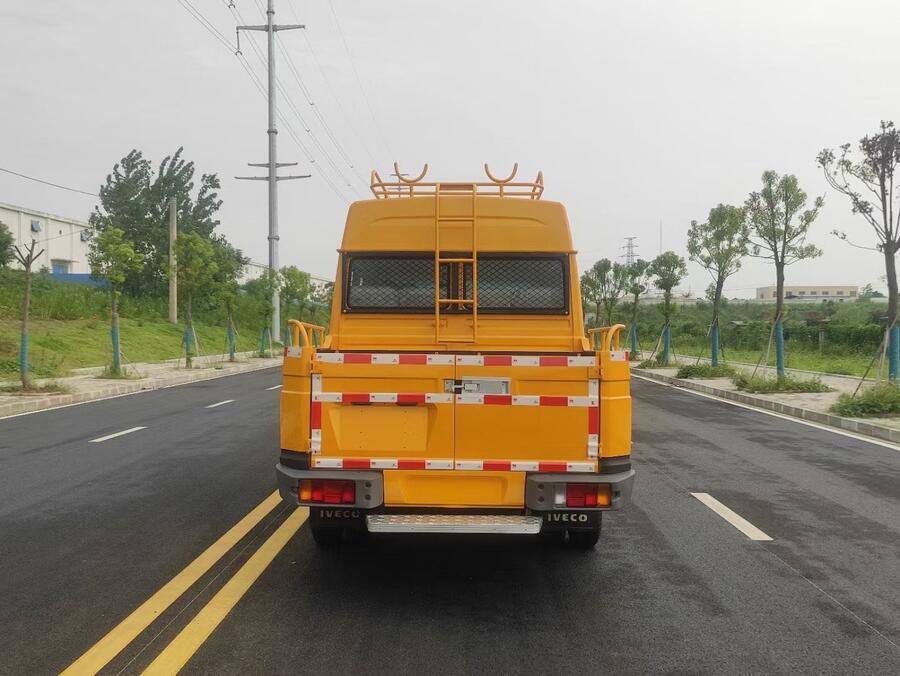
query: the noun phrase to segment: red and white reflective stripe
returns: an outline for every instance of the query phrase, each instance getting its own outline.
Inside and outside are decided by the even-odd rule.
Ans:
[[[310,424],[310,451],[312,455],[318,455],[321,451],[322,403],[314,398],[321,390],[321,374],[312,374],[311,383]]]
[[[573,367],[588,367],[596,365],[596,359],[592,356],[545,355],[456,355],[456,365],[469,366],[536,366],[545,367],[550,366]]]
[[[596,365],[596,358],[592,356],[554,355],[465,355],[431,354],[326,352],[317,352],[314,359],[321,363],[350,364],[424,365],[508,366],[551,367],[590,367]],[[287,348],[292,356],[299,356],[299,348]]]
[[[313,457],[312,462],[314,468],[347,469],[390,469],[413,470],[453,470],[453,461],[449,459],[417,459],[395,458],[349,458]]]
[[[297,346],[285,346],[284,351],[284,357],[299,357],[301,353],[301,347]]]
[[[448,404],[453,402],[453,393],[365,393],[343,392],[325,392],[320,391],[311,393],[313,403],[329,402],[336,403],[383,403],[406,404]]]
[[[325,457],[312,457],[313,468],[334,469],[388,469],[411,470],[454,470],[540,472],[564,473],[569,472],[597,472],[597,462],[537,461],[480,460],[467,460],[455,461],[448,459],[363,458]]]
[[[322,352],[315,355],[317,361],[323,363],[356,364],[380,364],[403,365],[452,365],[456,362],[454,355],[438,354],[399,354],[377,353],[332,353]]]
[[[599,379],[588,379],[589,396],[597,402],[590,406],[588,412],[588,431],[587,454],[588,458],[597,458],[599,454],[599,425],[600,421],[599,408]]]
[[[599,403],[598,396],[539,395],[476,394],[462,393],[456,395],[456,403],[461,404],[520,406],[563,407],[597,407]]]
[[[493,460],[459,460],[455,462],[456,470],[494,471],[552,472],[597,472],[597,462],[544,461],[515,461]]]
[[[629,351],[625,350],[610,351],[610,361],[630,361],[630,355]]]

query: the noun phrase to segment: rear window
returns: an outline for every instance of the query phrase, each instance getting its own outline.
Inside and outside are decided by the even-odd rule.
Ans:
[[[567,257],[563,255],[513,255],[483,254],[478,257],[478,312],[517,314],[564,314],[568,311]],[[434,312],[434,258],[428,255],[379,254],[350,254],[345,274],[344,311],[352,312]],[[470,264],[454,263],[441,265],[441,298],[471,299],[472,273]],[[442,307],[442,313],[472,312],[468,304],[448,305]]]

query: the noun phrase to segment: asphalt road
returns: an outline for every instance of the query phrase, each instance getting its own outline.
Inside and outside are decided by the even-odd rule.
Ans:
[[[534,540],[473,537],[383,537],[328,553],[316,549],[304,524],[281,550],[272,541],[296,528],[304,515],[275,505],[256,520],[201,571],[190,563],[272,494],[277,441],[278,371],[258,372],[8,419],[0,420],[0,673],[57,673],[104,640],[124,618],[172,584],[187,580],[185,589],[157,608],[107,664],[103,673],[139,673],[164,655],[186,660],[185,673],[650,673],[900,673],[900,451],[635,379],[635,464],[638,474],[632,506],[606,517],[601,545],[589,552],[546,546]],[[707,493],[773,539],[755,542],[691,494]],[[144,429],[93,442],[138,426]]]

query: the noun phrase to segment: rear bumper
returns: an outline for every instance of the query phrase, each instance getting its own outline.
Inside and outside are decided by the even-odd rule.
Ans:
[[[610,505],[596,508],[583,508],[579,511],[601,511],[618,510],[630,501],[636,471],[630,470],[608,474],[534,473],[526,476],[522,507],[531,512],[567,511],[567,507],[557,505],[553,495],[567,483],[590,483],[610,485],[611,495]],[[285,502],[292,505],[299,505],[298,493],[299,483],[302,479],[333,479],[352,480],[357,483],[356,503],[345,507],[368,510],[384,506],[384,474],[378,471],[326,470],[322,469],[310,470],[291,468],[279,463],[276,467],[279,492]],[[478,505],[458,504],[459,508],[474,507]]]

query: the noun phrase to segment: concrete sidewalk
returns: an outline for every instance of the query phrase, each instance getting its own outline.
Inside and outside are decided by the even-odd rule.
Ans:
[[[633,369],[632,374],[686,389],[816,423],[900,444],[900,418],[845,418],[828,412],[842,392],[853,392],[860,380],[856,377],[822,374],[803,373],[807,377],[816,376],[834,391],[818,393],[796,393],[752,394],[739,391],[730,378],[696,379],[680,379],[675,377],[678,368]],[[728,364],[741,371],[753,371],[753,365]]]
[[[237,362],[229,362],[226,355],[211,355],[194,359],[194,368],[188,369],[178,365],[184,361],[174,360],[156,364],[142,363],[129,364],[127,368],[129,373],[136,376],[122,379],[106,379],[98,377],[103,371],[103,367],[96,367],[73,370],[74,376],[50,379],[35,379],[35,384],[56,383],[62,385],[66,392],[58,394],[39,393],[0,393],[0,418],[67,405],[103,399],[115,396],[177,385],[280,366],[282,362],[282,355],[271,358],[257,358],[254,353],[239,353]]]

